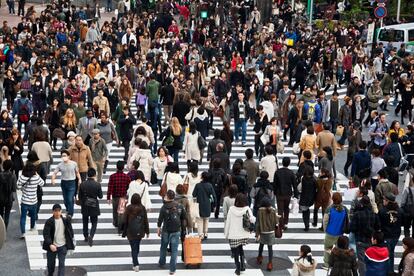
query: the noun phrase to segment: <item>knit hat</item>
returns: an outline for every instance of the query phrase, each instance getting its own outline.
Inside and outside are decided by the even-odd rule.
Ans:
[[[390,193],[388,193],[385,195],[385,199],[391,202],[395,202],[396,198],[394,194]]]

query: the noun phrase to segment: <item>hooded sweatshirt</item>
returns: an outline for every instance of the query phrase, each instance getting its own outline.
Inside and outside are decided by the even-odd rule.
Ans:
[[[310,263],[307,258],[300,258],[295,260],[292,271],[292,276],[313,276],[315,275],[315,271],[317,264],[317,263],[313,258],[313,263]]]
[[[383,245],[373,245],[366,250],[365,255],[366,272],[365,276],[386,276],[388,273],[388,268],[389,252],[387,246]]]
[[[250,218],[250,223],[255,223],[256,220],[252,213],[252,212],[248,206],[240,207],[232,206],[229,210],[227,216],[224,232],[226,239],[230,239],[234,240],[239,239],[246,239],[250,237],[250,233],[244,230],[243,225],[243,215],[247,212]]]

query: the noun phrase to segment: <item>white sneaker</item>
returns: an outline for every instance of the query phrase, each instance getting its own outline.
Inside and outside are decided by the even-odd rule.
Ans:
[[[134,272],[139,272],[139,266],[134,266],[133,268]]]

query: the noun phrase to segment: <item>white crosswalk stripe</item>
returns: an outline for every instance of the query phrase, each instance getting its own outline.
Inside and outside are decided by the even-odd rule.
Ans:
[[[66,265],[80,266],[85,268],[89,275],[121,275],[127,275],[131,274],[132,263],[130,255],[130,247],[127,240],[119,236],[116,230],[112,225],[112,207],[106,203],[106,193],[109,176],[116,171],[116,161],[123,159],[124,148],[114,146],[110,154],[107,172],[103,177],[102,186],[104,194],[104,199],[100,201],[101,213],[98,222],[98,227],[94,239],[94,246],[90,247],[83,242],[82,223],[80,207],[75,205],[75,212],[72,222],[77,242],[77,246],[73,254],[67,256]],[[223,230],[224,225],[221,213],[219,219],[210,218],[208,240],[202,243],[204,262],[200,271],[185,270],[179,257],[177,267],[179,275],[189,275],[193,273],[200,275],[231,275],[234,270],[233,260],[230,256],[230,247],[224,237]],[[309,244],[318,263],[323,263],[323,248],[324,234],[316,228],[311,227],[310,231],[305,234],[301,214],[295,215],[291,214],[289,228],[274,248],[274,255],[288,257],[292,262],[297,256],[299,247],[303,244]],[[46,256],[41,247],[42,238],[42,230],[45,222],[51,215],[52,204],[59,203],[64,207],[59,177],[56,186],[50,185],[50,175],[44,190],[43,202],[37,223],[37,232],[26,232],[26,242],[31,270],[46,269]],[[153,207],[149,213],[150,231],[150,238],[143,240],[139,256],[141,275],[149,275],[154,273],[158,275],[167,274],[167,270],[160,270],[158,264],[160,240],[156,234],[156,222],[162,202],[158,194],[159,187],[154,185],[149,188]],[[246,148],[236,144],[232,145],[231,164],[238,158],[245,159],[244,153],[245,149],[254,147],[253,129],[252,125],[248,125]],[[290,168],[297,171],[298,157],[292,152],[292,148],[285,147],[285,152],[278,155],[279,167],[283,156],[289,156],[292,160]],[[253,234],[251,242],[245,248],[247,259],[257,257],[258,244],[253,241]],[[340,191],[347,188],[347,179],[342,175],[338,173],[337,186]],[[181,151],[179,157],[180,172],[184,177],[186,173],[186,162]],[[261,270],[248,267],[244,275],[263,275]],[[60,159],[59,151],[53,151],[54,163],[51,170],[55,168]],[[397,246],[395,263],[398,264],[403,250],[401,246]],[[215,117],[213,127],[222,129],[221,121]],[[203,162],[199,167],[201,172],[208,169],[208,162]],[[326,275],[326,272],[318,267],[316,275]],[[342,99],[346,91],[346,87],[338,90]],[[321,214],[319,214],[319,227],[321,220]],[[27,156],[27,147],[23,156]],[[332,88],[327,94],[332,95]],[[132,111],[135,115],[135,106]],[[28,222],[25,227],[30,227]],[[61,146],[60,141],[57,148]],[[212,135],[207,139],[211,139]]]

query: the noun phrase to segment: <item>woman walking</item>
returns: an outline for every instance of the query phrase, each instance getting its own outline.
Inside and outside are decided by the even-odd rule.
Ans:
[[[278,216],[276,212],[276,209],[272,207],[272,202],[270,197],[264,197],[261,201],[261,206],[258,211],[257,215],[256,228],[256,239],[260,242],[258,255],[257,260],[258,265],[262,264],[263,258],[263,251],[264,245],[267,245],[268,251],[268,263],[266,267],[268,271],[273,271],[273,262],[272,264],[273,256],[273,250],[272,246],[276,243],[275,233],[275,229],[279,222]]]
[[[199,217],[197,217],[197,226],[198,234],[202,240],[208,239],[208,224],[213,205],[217,199],[214,189],[211,183],[209,182],[210,178],[210,174],[207,172],[202,172],[201,177],[202,181],[195,186],[192,196],[196,199],[199,205]]]
[[[349,241],[348,237],[344,236],[340,236],[337,241],[335,246],[332,250],[329,257],[329,268],[331,268],[330,276],[340,276],[345,275],[354,276],[358,276],[357,267],[358,267],[354,250],[349,248]]]
[[[149,193],[149,187],[148,183],[145,179],[144,173],[140,170],[137,170],[136,175],[136,179],[132,180],[129,185],[128,188],[127,193],[128,199],[128,203],[131,204],[131,201],[134,194],[139,194],[141,199],[141,202],[144,207],[148,212],[152,207],[152,205]]]
[[[333,184],[332,174],[326,169],[321,169],[320,174],[317,180],[317,191],[315,203],[314,207],[313,220],[312,226],[317,228],[318,218],[318,214],[319,208],[322,208],[322,218],[324,217],[325,211],[328,206],[329,206],[331,199],[332,184]],[[322,232],[323,230],[323,225],[319,228]]]
[[[190,122],[189,127],[189,132],[186,132],[184,140],[184,144],[185,158],[186,159],[188,163],[192,161],[200,162],[201,158],[201,151],[198,145],[198,138],[202,135],[197,131],[196,127],[196,125],[194,122]]]
[[[299,253],[300,257],[299,258],[295,260],[292,271],[292,276],[313,276],[315,275],[315,271],[317,264],[315,260],[314,260],[312,256],[311,249],[308,245],[301,245]]]
[[[182,128],[179,121],[177,117],[173,117],[171,121],[171,125],[163,131],[160,135],[160,140],[161,140],[165,137],[166,137],[163,141],[163,146],[166,146],[169,152],[173,157],[174,158],[174,162],[178,162],[179,152],[182,148],[183,147],[183,143],[181,139],[182,129]]]
[[[243,248],[244,245],[248,244],[250,233],[249,229],[244,229],[244,217],[246,217],[250,223],[255,223],[255,218],[252,213],[252,212],[248,206],[248,201],[246,195],[240,193],[236,197],[235,201],[235,205],[230,208],[228,213],[224,231],[225,237],[229,242],[234,259],[236,267],[235,274],[240,275],[241,271],[245,271],[245,256]]]
[[[37,194],[38,186],[42,187],[44,184],[44,182],[38,174],[37,174],[35,165],[32,163],[27,163],[24,167],[22,173],[17,181],[17,188],[22,190],[21,205],[20,229],[22,234],[21,239],[25,239],[26,225],[26,221],[27,213],[29,213],[30,221],[30,231],[36,231],[35,225],[36,221],[37,209],[37,200],[38,202]]]
[[[305,227],[304,230],[305,232],[309,231],[310,213],[310,207],[314,204],[317,192],[316,187],[317,187],[316,180],[313,174],[313,168],[306,166],[304,170],[304,174],[299,185],[298,189],[300,193],[299,207],[302,212],[302,216]]]
[[[131,253],[133,265],[133,269],[135,272],[139,272],[139,264],[138,257],[140,249],[140,244],[142,239],[146,235],[147,238],[149,238],[149,226],[146,208],[142,205],[140,195],[138,194],[134,194],[131,199],[131,204],[127,206],[124,215],[124,221],[122,237],[127,237],[131,248]]]
[[[223,200],[223,212],[224,222],[226,222],[228,212],[231,207],[234,206],[235,202],[235,199],[238,193],[238,190],[237,185],[233,185],[235,184],[231,185],[230,186],[228,190],[228,196],[225,196]]]
[[[402,240],[404,251],[398,269],[399,275],[404,276],[409,276],[414,274],[414,239],[409,237],[407,237]]]
[[[157,153],[157,157],[154,159],[153,168],[157,176],[158,183],[160,186],[168,163],[173,161],[172,157],[168,154],[168,150],[164,147],[162,146],[158,148]]]
[[[19,172],[23,167],[23,163],[22,154],[24,150],[24,142],[19,132],[16,128],[13,128],[11,132],[11,137],[8,139],[7,144],[13,165],[13,169],[17,179],[19,176]]]

